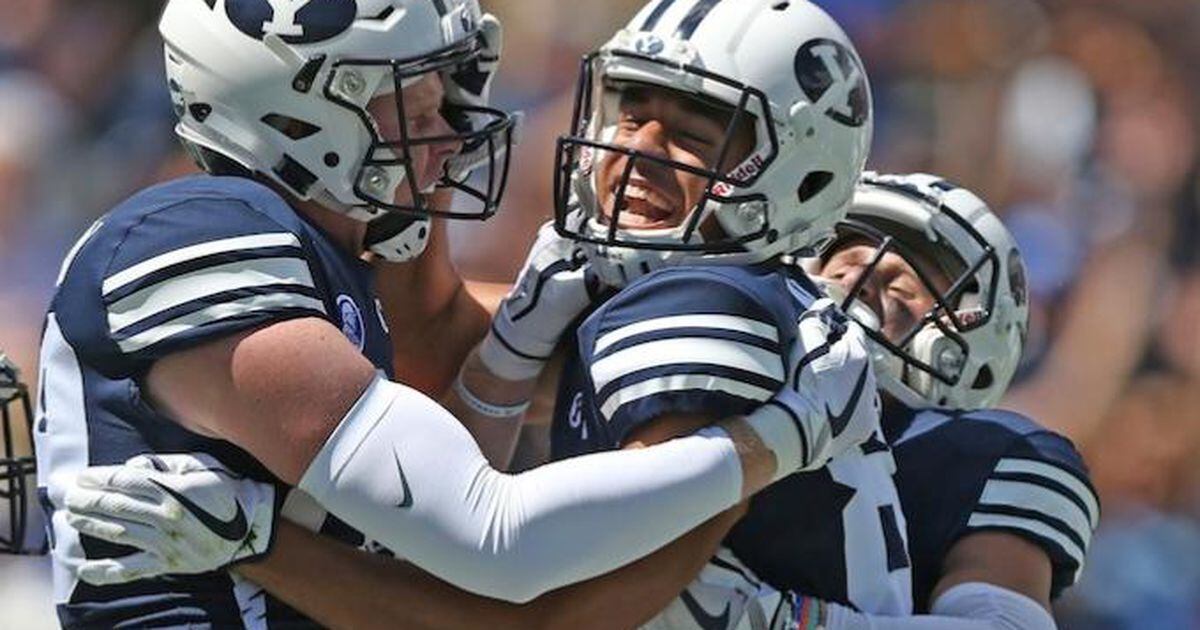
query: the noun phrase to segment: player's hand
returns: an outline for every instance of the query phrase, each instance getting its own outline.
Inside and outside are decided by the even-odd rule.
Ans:
[[[442,73],[446,107],[444,113],[448,123],[458,131],[464,133],[480,130],[495,122],[496,118],[487,112],[490,107],[490,95],[499,66],[503,47],[503,25],[493,14],[485,14],[480,23],[480,37],[482,49],[477,57]],[[462,181],[476,168],[488,162],[494,154],[498,156],[506,150],[507,146],[490,146],[485,136],[465,145],[460,152],[447,163],[447,172],[450,178],[456,181]]]
[[[203,454],[138,455],[121,466],[92,467],[81,472],[65,497],[68,523],[84,535],[135,548],[135,552],[118,558],[84,559],[78,563],[77,574],[82,581],[97,585],[120,583],[168,574],[196,574],[218,570],[236,562],[262,556],[270,549],[275,515],[275,487],[241,477],[210,456]]]
[[[689,586],[658,615],[642,628],[646,630],[667,630],[683,628],[696,628],[706,630],[806,630],[813,626],[797,625],[795,613],[801,600],[786,592],[780,592],[759,578],[739,561],[728,549],[722,548]]]
[[[791,466],[792,471],[818,470],[835,456],[866,441],[879,428],[881,407],[871,362],[868,338],[860,325],[849,319],[831,299],[825,298],[816,302],[800,317],[796,341],[790,351],[787,367],[788,381],[758,413],[789,416],[798,428],[801,439],[800,453],[795,461],[780,461],[781,470]]]
[[[452,68],[442,73],[446,101],[451,104],[475,107],[487,107],[490,102],[490,93],[498,70],[503,48],[503,27],[498,18],[491,14],[484,14],[479,25],[481,43],[481,53],[471,61]]]
[[[557,234],[552,223],[546,223],[539,231],[537,240],[513,289],[502,302],[493,320],[491,330],[480,347],[480,357],[484,364],[494,375],[509,381],[526,381],[537,377],[568,326],[588,308],[600,285],[582,252],[575,243]]]

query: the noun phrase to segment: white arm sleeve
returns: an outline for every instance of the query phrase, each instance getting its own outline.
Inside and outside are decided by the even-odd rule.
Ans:
[[[826,629],[831,630],[1056,630],[1056,623],[1048,611],[1032,599],[1024,595],[995,585],[979,582],[958,584],[944,593],[931,606],[931,614],[908,617],[891,617],[867,615],[842,606],[830,605],[830,613]]]
[[[417,566],[465,590],[513,602],[526,602],[548,591],[612,571],[653,551],[740,501],[742,478],[740,461],[731,439],[718,428],[644,449],[609,452],[562,461],[518,475],[507,475],[491,468],[470,435],[453,416],[429,398],[403,385],[377,378],[366,391],[312,462],[298,485],[330,512]]]

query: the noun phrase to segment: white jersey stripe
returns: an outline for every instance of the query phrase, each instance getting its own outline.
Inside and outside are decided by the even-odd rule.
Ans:
[[[66,490],[72,486],[76,475],[89,465],[89,444],[84,382],[81,364],[74,350],[66,340],[57,321],[57,315],[52,312],[48,315],[42,341],[40,361],[44,376],[39,384],[37,422],[46,421],[46,430],[35,432],[38,484],[46,489],[54,509],[49,526],[53,532],[55,544],[50,553],[54,556],[53,568],[54,600],[56,604],[68,603],[78,583],[75,571],[84,555],[79,532],[69,525],[64,507]]]
[[[784,367],[782,358],[776,353],[754,346],[730,340],[699,337],[687,337],[651,341],[626,348],[595,362],[590,369],[596,391],[600,391],[615,379],[646,369],[681,364],[703,364],[737,369],[753,373],[779,381],[784,381]]]
[[[273,308],[285,308],[308,309],[322,314],[326,313],[323,302],[300,294],[282,292],[269,294],[251,296],[238,300],[214,305],[202,310],[185,315],[145,331],[119,342],[119,347],[123,352],[130,353],[139,351],[176,335],[181,334],[200,326],[224,319]]]
[[[209,267],[172,277],[160,283],[147,287],[121,299],[109,307],[108,322],[113,333],[170,309],[224,292],[275,285],[292,285],[314,288],[314,283],[307,262],[299,258],[264,258],[238,261]]]
[[[69,251],[61,264],[55,285],[57,287],[61,286],[71,266],[83,247],[99,230],[104,224],[104,220],[100,219],[93,223],[89,228],[74,244]]]
[[[106,296],[127,285],[155,272],[183,262],[217,254],[273,247],[300,247],[300,241],[296,235],[284,232],[247,235],[211,241],[177,249],[136,264],[105,279],[102,286],[102,294]]]
[[[1024,517],[999,514],[973,513],[968,522],[968,527],[972,528],[993,527],[999,527],[1024,530],[1052,541],[1062,548],[1082,568],[1084,561],[1084,551],[1072,540],[1053,527],[1035,519]]]
[[[649,396],[667,392],[693,390],[718,391],[761,402],[770,399],[774,392],[733,379],[722,377],[699,374],[681,374],[659,377],[636,383],[621,389],[609,396],[601,406],[601,411],[606,420],[610,420],[621,406]]]
[[[616,343],[636,335],[673,329],[686,328],[708,328],[745,333],[773,342],[779,342],[778,331],[774,326],[754,319],[733,315],[709,314],[691,314],[650,319],[631,324],[601,336],[597,341],[593,354],[598,355]]]
[[[1033,460],[1012,458],[1001,459],[997,466],[995,472],[1028,474],[1046,478],[1063,486],[1075,494],[1084,504],[1087,508],[1087,516],[1092,529],[1098,525],[1100,513],[1099,501],[1091,490],[1075,476],[1053,465]]]
[[[1086,548],[1090,541],[1092,532],[1087,516],[1079,505],[1058,492],[1043,486],[1025,482],[992,479],[988,481],[979,502],[983,505],[1005,506],[1034,511],[1063,522],[1075,532]]]

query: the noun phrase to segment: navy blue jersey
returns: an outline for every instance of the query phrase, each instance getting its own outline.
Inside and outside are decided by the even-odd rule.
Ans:
[[[1074,583],[1081,569],[1090,539],[1099,517],[1099,502],[1082,459],[1070,441],[1017,414],[995,410],[952,412],[932,410],[914,412],[898,407],[889,407],[885,420],[898,467],[897,484],[908,520],[910,551],[914,566],[914,600],[919,611],[928,611],[930,595],[940,576],[946,555],[955,542],[975,532],[998,531],[1016,535],[1042,548],[1051,559],[1053,570],[1052,598]]]
[[[667,414],[699,414],[716,419],[748,413],[770,398],[784,383],[787,351],[795,341],[798,317],[822,294],[799,269],[760,267],[692,267],[662,270],[633,283],[594,311],[577,330],[578,341],[564,367],[552,428],[552,455],[557,459],[617,448],[637,429]],[[879,438],[819,471],[787,478],[756,496],[748,514],[734,529],[725,543],[748,568],[777,588],[800,591],[881,614],[905,614],[911,609],[908,561],[904,540],[904,521],[891,477],[894,467],[888,447]]]
[[[41,359],[42,376],[37,435],[40,495],[50,518],[55,560],[56,603],[63,625],[96,627],[170,625],[273,627],[307,620],[255,586],[227,572],[144,581],[102,589],[75,580],[63,560],[72,557],[104,558],[127,554],[131,549],[82,536],[67,525],[62,507],[65,492],[76,473],[86,466],[119,464],[142,453],[207,452],[250,478],[278,483],[259,463],[234,445],[189,432],[154,409],[143,398],[139,381],[159,358],[230,335],[294,318],[321,317],[341,329],[379,370],[392,372],[391,344],[373,293],[370,266],[336,247],[321,231],[306,222],[272,190],[246,179],[199,176],[175,181],[142,191],[99,220],[67,256],[46,322]],[[346,542],[363,545],[363,537],[343,524],[308,507],[301,520]],[[293,495],[287,503],[305,505]]]

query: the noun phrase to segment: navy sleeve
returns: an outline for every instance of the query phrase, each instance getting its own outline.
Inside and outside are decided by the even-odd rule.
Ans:
[[[666,414],[701,413],[715,418],[746,413],[771,397],[784,380],[785,362],[781,349],[790,343],[795,331],[781,326],[772,309],[727,275],[695,268],[660,271],[628,287],[585,322],[579,333],[580,357],[589,377],[592,395],[600,417],[617,443],[623,442],[631,430]]]
[[[1068,439],[1047,430],[1029,432],[1015,440],[1004,454],[997,460],[965,525],[962,535],[983,531],[1002,531],[1019,536],[1042,548],[1051,559],[1053,570],[1052,598],[1057,598],[1062,591],[1075,583],[1083,566],[1090,541],[1100,516],[1099,500],[1089,480],[1087,470],[1082,458]]]
[[[106,218],[69,261],[52,308],[68,339],[87,362],[112,379],[136,376],[164,356],[218,338],[280,320],[309,316],[326,318],[326,310],[301,236],[237,198],[198,197],[140,212],[119,211]]]

